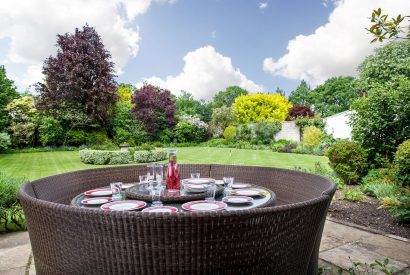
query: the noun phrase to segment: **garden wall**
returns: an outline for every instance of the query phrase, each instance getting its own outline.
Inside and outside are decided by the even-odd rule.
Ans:
[[[295,121],[284,121],[286,122],[282,122],[282,128],[275,136],[275,140],[283,139],[292,141],[299,142],[301,141],[300,127],[296,125]]]

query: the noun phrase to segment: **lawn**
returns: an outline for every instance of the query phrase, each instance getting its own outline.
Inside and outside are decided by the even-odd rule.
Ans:
[[[327,167],[327,157],[284,153],[280,153],[264,150],[251,150],[220,148],[196,147],[186,147],[184,148],[178,148],[178,159],[179,163],[211,163],[226,164],[243,165],[266,166],[293,169],[295,165],[307,169],[312,169],[316,161]],[[25,177],[32,180],[51,175],[88,168],[105,167],[102,165],[88,165],[79,161],[78,151],[56,151],[54,152],[26,153],[6,154],[0,154],[0,171],[12,176]]]

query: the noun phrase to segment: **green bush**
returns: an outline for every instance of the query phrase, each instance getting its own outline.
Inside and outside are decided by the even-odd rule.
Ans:
[[[34,144],[35,138],[36,125],[34,123],[28,122],[29,123],[19,124],[13,124],[10,128],[12,132],[12,143],[13,145],[18,147],[31,146]]]
[[[87,145],[102,145],[111,143],[111,141],[108,137],[106,131],[102,130],[96,131],[98,130],[93,130],[95,131],[88,132],[86,137],[86,141]]]
[[[313,126],[322,130],[324,130],[325,126],[325,123],[323,119],[319,118],[297,118],[295,122],[295,124],[301,128],[302,130],[306,127],[311,126]]]
[[[305,146],[302,144],[298,144],[295,148],[290,151],[297,154],[306,154],[317,155],[321,156],[325,154],[325,152],[319,147],[315,147]]]
[[[238,129],[236,137],[237,140],[242,141],[251,141],[252,137],[252,130],[249,126],[245,125],[241,125]]]
[[[18,193],[20,186],[26,180],[21,178],[15,178],[7,176],[3,173],[0,172],[0,232],[5,231],[11,231],[25,229],[25,221],[22,209],[18,202]]]
[[[86,142],[86,134],[84,130],[78,129],[72,129],[68,131],[67,130],[65,137],[65,142],[63,143],[75,146],[79,146],[85,144]]]
[[[255,134],[258,140],[263,142],[261,143],[265,144],[269,144],[273,139],[274,141],[274,135],[278,133],[281,129],[282,126],[280,121],[266,121],[264,122],[260,122],[256,124],[255,129]]]
[[[52,117],[43,117],[40,122],[40,124],[38,128],[39,138],[42,145],[45,146],[50,144],[55,145],[61,143],[61,139],[63,134],[63,128],[58,120],[57,120]]]
[[[365,198],[364,194],[357,188],[352,188],[346,187],[342,189],[341,199],[353,202],[360,202],[364,200]]]
[[[323,137],[323,131],[318,128],[314,126],[308,126],[303,129],[303,145],[313,148],[313,147],[317,147],[321,142]]]
[[[100,145],[95,145],[89,146],[89,149],[95,150],[110,151],[115,151],[119,150],[119,147],[116,145],[112,143],[108,143]]]
[[[11,144],[10,136],[6,133],[0,133],[0,152],[6,150]]]
[[[330,147],[327,153],[329,160],[329,165],[342,180],[347,184],[353,184],[358,183],[363,176],[366,175],[368,168],[367,160],[367,156],[365,150],[359,145],[353,142],[349,141],[341,141]]]
[[[405,223],[409,223],[410,221],[410,194],[408,193],[403,196],[396,197],[399,203],[394,205],[389,208],[390,213],[399,221]]]
[[[236,135],[237,128],[234,126],[229,126],[225,128],[223,135],[226,140],[230,141],[234,140],[234,139]]]
[[[162,151],[136,151],[134,154],[134,161],[138,163],[142,163],[153,162],[164,160],[168,157],[166,152]]]
[[[400,183],[404,186],[406,187],[410,187],[410,139],[408,139],[398,146],[397,150],[395,154],[394,161],[395,168],[397,169],[397,178]]]
[[[398,193],[399,189],[396,185],[388,184],[381,182],[379,183],[368,183],[362,186],[362,191],[368,195],[378,198],[379,199],[380,199],[384,197],[391,197]]]
[[[102,165],[111,164],[125,164],[130,162],[130,155],[128,151],[111,151],[89,150],[81,150],[80,152],[79,150],[80,159],[83,163],[92,164]]]
[[[215,138],[210,140],[201,144],[204,146],[215,147],[224,147],[229,144],[229,143],[230,142],[223,138]]]
[[[207,129],[204,127],[199,127],[187,120],[180,120],[174,129],[174,133],[175,137],[179,143],[190,142],[198,143],[206,140],[208,136]]]

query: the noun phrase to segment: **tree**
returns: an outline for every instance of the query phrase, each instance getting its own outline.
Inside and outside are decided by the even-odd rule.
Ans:
[[[314,107],[315,112],[323,116],[329,116],[349,109],[351,101],[355,98],[360,97],[360,90],[357,81],[352,77],[334,77],[325,81],[325,83],[316,87],[309,95],[309,101]]]
[[[110,110],[118,98],[116,91],[116,83],[114,79],[114,64],[110,61],[111,56],[102,43],[100,38],[95,29],[86,25],[82,30],[76,29],[74,34],[57,35],[57,53],[56,57],[50,57],[45,60],[43,67],[43,73],[45,76],[45,83],[37,83],[36,89],[40,95],[38,107],[53,114],[58,114],[57,111],[67,110],[73,110],[75,114],[81,113],[87,115],[96,123],[102,125],[108,120]]]
[[[6,109],[6,106],[14,99],[18,98],[19,96],[13,81],[8,78],[7,79],[6,71],[4,66],[0,66],[0,132],[4,131],[7,129],[8,123],[8,113]]]
[[[305,105],[301,104],[302,105],[294,105],[289,111],[288,115],[287,120],[295,120],[299,118],[312,118],[314,117],[314,113],[311,109],[309,105]]]
[[[211,104],[207,103],[203,100],[199,101],[194,99],[191,93],[185,91],[181,91],[181,94],[175,99],[176,107],[176,113],[178,117],[185,115],[194,116],[198,116],[202,120],[206,122],[210,122],[212,113]]]
[[[136,118],[143,123],[148,134],[153,138],[159,137],[162,131],[175,127],[176,123],[175,115],[176,107],[175,103],[172,99],[170,91],[161,89],[145,82],[143,87],[135,91],[131,102],[134,104],[133,112]]]
[[[224,91],[220,91],[214,96],[213,101],[213,108],[219,108],[223,106],[225,106],[229,107],[232,105],[236,98],[242,95],[247,95],[248,91],[237,86],[229,86],[231,87],[227,87]]]
[[[281,95],[277,93],[275,94],[257,94],[243,95],[236,98],[234,104],[232,105],[235,114],[239,123],[244,124],[265,121],[272,121],[276,120],[280,121],[284,121],[287,116],[289,110],[292,106],[285,97],[281,96]]]
[[[302,80],[298,87],[297,86],[296,90],[291,93],[289,97],[289,102],[290,102],[295,105],[304,104],[309,104],[309,94],[311,90],[306,81],[304,80]]]
[[[352,132],[353,140],[358,142],[364,148],[369,152],[369,161],[376,161],[376,165],[380,165],[383,160],[392,160],[397,147],[400,144],[405,140],[410,138],[410,79],[402,77],[395,83],[390,82],[383,84],[379,84],[368,91],[368,95],[355,100],[352,105],[353,112],[351,116]]]
[[[402,41],[388,44],[382,48],[376,50],[375,54],[369,56],[359,65],[358,70],[360,73],[360,79],[359,77],[360,84],[365,90],[370,89],[374,86],[377,87],[386,83],[387,82],[397,82],[396,79],[401,77],[410,78],[410,41]]]
[[[232,107],[222,106],[223,107],[213,109],[212,115],[212,119],[210,123],[210,131],[212,135],[217,136],[222,135],[224,129],[235,122],[236,118],[234,113]]]
[[[132,96],[135,89],[135,88],[133,85],[129,84],[120,83],[117,88],[117,93],[119,97],[119,101],[123,102],[126,101],[131,102]]]
[[[35,108],[34,101],[33,97],[29,96],[23,96],[23,97],[15,99],[9,103],[6,107],[6,111],[7,111],[9,115],[10,121],[13,124],[21,123],[25,123],[32,119],[35,115],[36,115],[37,111]]]
[[[382,42],[386,39],[410,39],[410,25],[403,28],[402,23],[406,17],[410,18],[410,16],[403,16],[399,14],[396,18],[392,16],[389,20],[387,14],[382,14],[381,8],[376,9],[378,10],[373,10],[371,17],[371,21],[373,24],[370,28],[365,30],[371,33],[374,37],[371,43],[378,42]],[[407,33],[402,29],[407,28]]]

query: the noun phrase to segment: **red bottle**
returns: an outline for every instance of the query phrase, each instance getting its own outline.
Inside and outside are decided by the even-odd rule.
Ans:
[[[169,161],[167,169],[166,178],[166,188],[169,190],[180,190],[180,176],[178,167],[177,162],[176,154],[176,150],[170,150],[168,151],[169,155]]]

